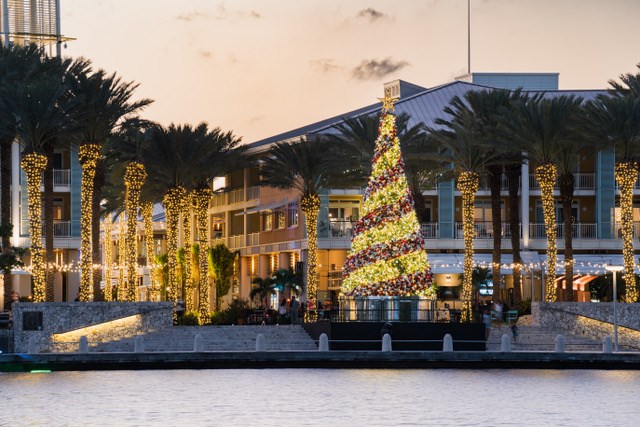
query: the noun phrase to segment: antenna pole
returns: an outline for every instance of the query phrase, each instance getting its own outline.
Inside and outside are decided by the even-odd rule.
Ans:
[[[471,40],[470,35],[470,0],[467,0],[468,6],[468,73],[470,76],[471,72],[471,66],[470,47]]]

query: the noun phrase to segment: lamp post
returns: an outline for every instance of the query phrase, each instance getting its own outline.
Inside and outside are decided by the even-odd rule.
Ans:
[[[617,311],[617,288],[616,273],[623,270],[624,268],[623,266],[619,266],[613,265],[610,263],[604,267],[606,270],[612,272],[613,280],[613,307],[614,329],[614,351],[617,352],[618,350],[618,334]]]

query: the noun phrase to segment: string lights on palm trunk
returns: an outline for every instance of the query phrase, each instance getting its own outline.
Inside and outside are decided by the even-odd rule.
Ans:
[[[461,193],[462,198],[463,237],[465,250],[464,254],[463,283],[462,295],[463,305],[461,316],[461,321],[468,322],[471,320],[471,307],[473,288],[473,264],[474,248],[473,243],[475,235],[474,224],[474,204],[475,194],[478,190],[479,184],[479,178],[477,173],[469,171],[464,171],[459,174],[457,186]]]
[[[620,191],[621,227],[623,243],[624,278],[625,286],[625,301],[629,303],[633,303],[638,301],[638,291],[635,276],[634,254],[633,241],[633,188],[638,178],[638,164],[635,162],[624,162],[616,164],[615,169],[615,178],[618,183]]]
[[[538,166],[535,170],[535,176],[540,186],[545,227],[547,239],[547,250],[548,268],[545,287],[545,300],[553,303],[556,299],[556,278],[557,246],[556,242],[557,236],[555,206],[555,202],[553,194],[557,176],[557,169],[555,164],[549,163]]]
[[[126,301],[136,301],[137,297],[137,224],[138,208],[141,189],[146,179],[147,175],[143,164],[136,162],[130,162],[127,166],[125,173],[124,180],[126,190],[125,201],[125,207],[127,214],[127,223],[126,242],[127,250],[126,254],[127,284]]]
[[[208,280],[208,263],[207,256],[209,249],[207,238],[207,222],[209,202],[213,194],[211,188],[202,188],[196,190],[193,195],[197,233],[197,239],[199,248],[198,257],[198,282],[199,308],[198,306],[200,324],[209,324],[211,319],[209,314],[210,294],[210,290]]]

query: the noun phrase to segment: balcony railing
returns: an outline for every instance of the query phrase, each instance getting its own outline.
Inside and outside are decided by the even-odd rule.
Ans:
[[[260,233],[251,233],[247,235],[247,246],[255,246],[260,244]]]
[[[229,204],[236,203],[244,201],[244,191],[243,187],[238,189],[232,190],[226,194],[228,194],[228,202]]]
[[[260,187],[258,186],[247,187],[247,200],[259,199],[260,195]]]
[[[230,236],[229,241],[229,248],[232,249],[240,248],[245,246],[244,243],[244,235],[236,235],[234,236]]]
[[[211,247],[217,246],[217,245],[221,244],[225,244],[225,238],[223,237],[215,237],[217,238],[212,238],[210,242]]]
[[[622,225],[620,222],[616,222],[614,226],[614,238],[622,238]],[[639,237],[640,237],[640,222],[634,222],[632,227],[634,240],[635,239]]]
[[[493,222],[474,222],[474,239],[493,239]],[[502,239],[509,239],[511,236],[510,223],[506,222],[502,222]],[[463,223],[459,222],[455,222],[456,229],[455,239],[463,239]]]
[[[428,223],[422,223],[421,226],[422,234],[424,239],[437,239],[438,237],[438,223],[436,222],[430,222]]]
[[[489,180],[487,175],[481,175],[479,179],[479,186],[478,191],[490,191]],[[501,175],[501,191],[507,191],[508,189],[508,180],[505,174]]]
[[[71,171],[68,169],[54,169],[53,173],[53,177],[54,187],[59,186],[69,187],[71,184]]]
[[[575,239],[597,239],[597,223],[573,223],[572,237]],[[530,223],[529,228],[530,239],[546,239],[546,231],[544,223]],[[557,239],[564,239],[564,225],[560,223],[556,225]]]
[[[353,230],[355,226],[355,221],[343,220],[331,220],[330,223],[330,238],[348,239],[350,240],[353,236]]]
[[[71,221],[54,221],[53,226],[53,232],[54,238],[66,238],[71,237]],[[21,226],[21,235],[25,236],[29,234],[29,220],[23,220]],[[45,226],[43,222],[41,231],[43,238],[45,234]]]
[[[574,174],[575,181],[574,186],[575,190],[595,190],[595,173],[583,173],[579,172]],[[530,189],[535,190],[539,190],[540,188],[538,181],[535,178],[535,174],[529,174],[529,185]],[[558,183],[556,182],[554,186],[554,190],[558,190]]]

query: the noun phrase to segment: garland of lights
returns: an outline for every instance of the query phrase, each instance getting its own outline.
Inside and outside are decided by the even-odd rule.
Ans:
[[[111,278],[112,270],[111,272],[112,254],[111,227],[111,214],[107,214],[104,221],[104,228],[105,236],[104,243],[105,247],[104,252],[105,274],[104,300],[108,302],[108,301],[112,301],[112,289]]]
[[[475,194],[478,190],[479,184],[479,178],[477,173],[470,171],[464,171],[459,174],[457,186],[461,193],[462,197],[463,241],[464,239],[463,282],[462,294],[463,306],[461,316],[461,322],[467,322],[471,321],[471,304],[473,289],[473,279],[472,275],[473,267],[474,245],[474,204]]]
[[[46,298],[45,267],[42,244],[42,200],[40,188],[42,174],[46,168],[47,162],[46,156],[36,153],[31,153],[23,156],[21,166],[25,172],[27,180],[28,214],[29,214],[29,230],[31,241],[30,251],[32,260],[33,302],[44,302]]]
[[[147,255],[147,266],[149,273],[151,288],[151,301],[159,301],[159,286],[154,274],[154,261],[153,257],[155,252],[154,243],[154,238],[152,217],[153,213],[153,204],[149,202],[141,203],[140,211],[143,219],[144,225],[145,240]]]
[[[372,165],[372,172],[363,198],[362,215],[355,224],[351,248],[343,269],[342,292],[350,296],[363,296],[382,295],[386,296],[407,295],[418,295],[433,298],[432,276],[427,259],[424,241],[404,172],[404,168],[399,141],[396,134],[396,118],[393,107],[394,100],[387,91],[383,100],[383,107]]]
[[[305,313],[305,321],[315,321],[315,315],[310,312],[312,311],[315,313],[316,301],[316,295],[318,282],[317,271],[317,219],[320,207],[320,197],[316,194],[304,195],[301,199],[301,209],[305,216],[306,229],[308,240],[307,284],[307,299],[308,309]]]
[[[625,270],[624,277],[626,291],[625,302],[632,303],[638,301],[638,291],[635,279],[634,253],[633,244],[633,188],[638,176],[638,164],[635,162],[625,162],[616,164],[615,169],[615,178],[619,185],[620,193],[621,223],[621,227],[623,242],[623,257]]]
[[[188,191],[183,202],[182,211],[183,225],[182,223],[185,252],[185,304],[185,311],[191,311],[194,309],[194,287],[193,258],[192,247],[191,224],[191,216],[192,196]]]
[[[79,297],[80,301],[91,301],[93,298],[92,285],[93,287],[92,238],[92,204],[96,166],[101,154],[101,149],[99,144],[82,144],[79,148],[78,155],[82,170],[81,187],[81,247],[80,251],[81,265],[81,273]]]
[[[547,239],[547,254],[549,267],[548,268],[545,287],[545,298],[547,302],[554,302],[556,299],[556,276],[555,267],[557,260],[557,248],[556,243],[557,235],[555,211],[555,204],[553,194],[554,187],[557,176],[557,169],[555,164],[550,163],[538,166],[535,170],[535,178],[539,183],[541,191],[542,203],[545,228]]]
[[[178,235],[179,215],[182,209],[183,200],[186,196],[186,190],[181,187],[175,187],[166,192],[163,198],[163,205],[165,209],[167,233],[168,283],[168,299],[176,302],[178,298],[178,279],[176,273],[178,266],[177,258],[178,240]]]
[[[127,249],[126,258],[127,280],[127,288],[126,301],[136,301],[137,293],[137,216],[141,189],[147,177],[147,173],[143,164],[133,161],[127,165],[125,173],[124,180],[126,190],[125,201],[125,207],[127,215],[127,228],[126,243]]]
[[[118,254],[118,266],[119,272],[118,283],[116,291],[116,297],[118,301],[126,301],[128,294],[125,278],[126,254],[126,224],[124,224],[124,214],[121,214],[119,220],[119,231]]]
[[[207,218],[209,202],[213,194],[211,188],[196,189],[193,195],[197,233],[197,239],[199,247],[198,258],[198,268],[199,272],[198,276],[199,312],[199,320],[200,324],[209,324],[211,319],[209,314],[210,296],[210,289],[208,281],[208,265],[207,256],[209,248],[207,240]]]

